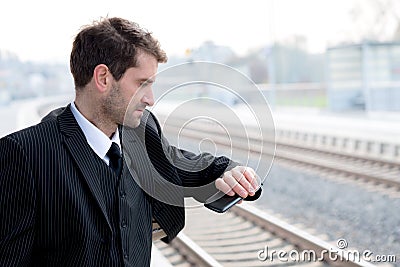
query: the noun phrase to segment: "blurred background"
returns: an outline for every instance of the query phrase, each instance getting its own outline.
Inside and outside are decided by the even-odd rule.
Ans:
[[[400,10],[400,0],[260,0],[238,1],[219,0],[187,1],[172,0],[166,1],[78,1],[16,0],[0,3],[0,114],[2,121],[0,136],[35,123],[52,107],[64,105],[73,99],[74,87],[69,68],[69,55],[74,37],[81,26],[103,17],[120,16],[136,22],[153,33],[169,56],[168,63],[159,65],[160,70],[185,62],[208,61],[225,64],[240,71],[254,82],[269,103],[277,127],[277,138],[310,144],[315,141],[319,146],[333,151],[344,150],[351,154],[368,154],[370,158],[385,158],[398,164],[400,156]],[[306,228],[315,228],[316,233],[328,235],[327,240],[346,238],[351,246],[361,249],[370,249],[376,253],[400,255],[400,218],[398,214],[400,206],[399,182],[391,189],[374,190],[375,184],[364,186],[326,178],[320,173],[305,174],[301,169],[293,169],[293,164],[277,163],[273,166],[263,198],[257,205],[281,216],[291,223],[301,223]],[[237,103],[225,95],[211,95],[234,108]],[[376,170],[378,174],[384,169],[379,165]]]
[[[183,62],[201,60],[223,63],[238,69],[253,80],[265,93],[272,107],[310,107],[339,112],[346,111],[399,111],[400,51],[400,2],[395,0],[353,0],[325,1],[311,0],[249,1],[204,1],[200,4],[181,1],[118,1],[114,2],[68,1],[58,3],[42,0],[32,2],[19,0],[2,5],[0,20],[0,104],[4,105],[13,100],[73,92],[73,86],[68,67],[71,42],[81,26],[105,16],[122,16],[135,21],[152,32],[158,38],[169,57],[169,62],[159,69]]]

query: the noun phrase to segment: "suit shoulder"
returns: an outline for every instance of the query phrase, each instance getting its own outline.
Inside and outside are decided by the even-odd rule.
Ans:
[[[62,107],[55,109],[51,111],[45,116],[43,117],[42,122],[45,122],[51,120],[56,120],[58,116],[62,114],[68,107]]]

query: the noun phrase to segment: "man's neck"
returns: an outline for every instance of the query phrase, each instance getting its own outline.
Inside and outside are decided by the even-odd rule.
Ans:
[[[81,114],[90,122],[96,127],[109,137],[111,138],[116,131],[118,125],[109,121],[103,115],[100,109],[98,104],[94,108],[90,100],[84,97],[80,96],[79,98],[77,97],[74,102],[76,107]]]

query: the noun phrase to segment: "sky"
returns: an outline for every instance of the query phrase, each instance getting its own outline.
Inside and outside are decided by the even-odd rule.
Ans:
[[[275,42],[289,39],[296,35],[304,35],[307,39],[307,49],[311,52],[322,52],[327,45],[342,38],[349,24],[349,11],[354,0],[249,0],[245,1],[223,0],[209,0],[195,1],[173,0],[163,1],[85,0],[52,1],[46,0],[14,0],[1,3],[0,11],[0,49],[10,51],[17,54],[23,61],[62,62],[68,62],[73,39],[82,25],[90,24],[94,20],[104,17],[120,16],[136,22],[153,33],[168,55],[183,55],[186,49],[192,49],[197,47],[204,41],[211,40],[218,45],[230,46],[239,55]]]

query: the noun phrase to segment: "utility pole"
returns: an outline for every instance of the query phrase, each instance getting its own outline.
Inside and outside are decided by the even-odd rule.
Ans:
[[[275,59],[275,55],[276,51],[275,47],[274,16],[274,0],[270,0],[269,17],[269,28],[270,42],[271,44],[267,47],[266,48],[265,54],[267,58],[268,74],[268,81],[270,89],[270,97],[269,102],[272,110],[275,110],[276,106],[276,78]]]

